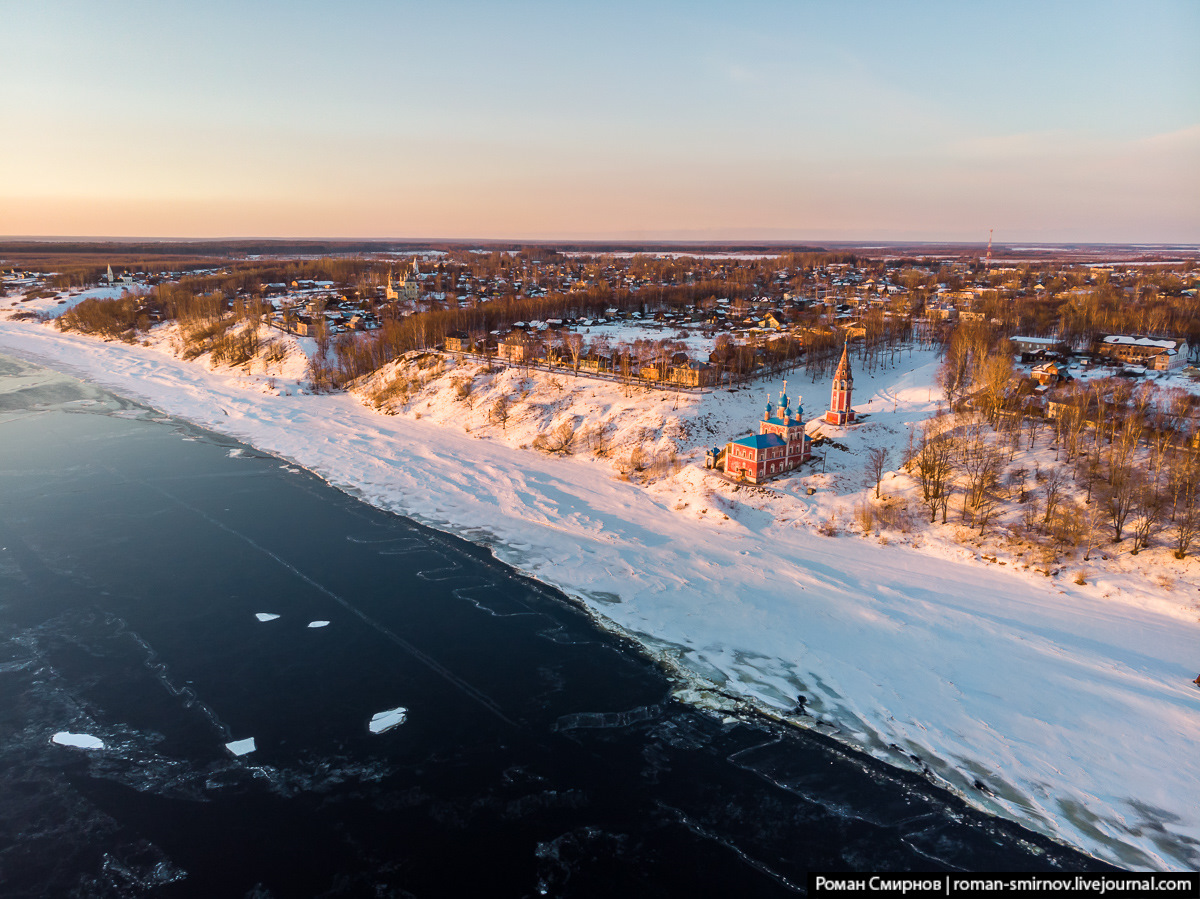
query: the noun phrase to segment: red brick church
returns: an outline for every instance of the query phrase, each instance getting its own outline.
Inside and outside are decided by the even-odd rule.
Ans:
[[[848,340],[844,345],[842,354],[835,373],[832,386],[830,407],[823,417],[824,422],[836,425],[842,425],[854,422],[855,414],[851,407],[851,398],[853,382],[848,359]]]
[[[754,484],[760,483],[774,476],[793,469],[812,457],[811,440],[805,432],[802,406],[798,396],[796,410],[791,409],[785,391],[781,391],[777,409],[768,401],[760,426],[760,433],[729,442],[725,451],[725,472],[730,476],[741,477]],[[715,451],[709,458],[715,458]]]

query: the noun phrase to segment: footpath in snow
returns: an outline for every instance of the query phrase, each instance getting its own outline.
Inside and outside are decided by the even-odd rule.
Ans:
[[[163,348],[101,342],[30,322],[2,321],[0,349],[82,376],[160,409],[288,458],[380,507],[490,545],[500,559],[575,596],[603,623],[631,635],[665,663],[694,679],[691,699],[719,703],[706,686],[831,734],[895,764],[921,768],[980,808],[1015,819],[1117,864],[1137,869],[1195,869],[1200,863],[1200,767],[1192,763],[1200,724],[1200,692],[1190,683],[1200,668],[1200,636],[1195,587],[1181,580],[1171,588],[1117,572],[1099,587],[983,563],[968,548],[822,535],[815,525],[835,511],[848,482],[860,483],[863,460],[845,452],[829,458],[827,475],[796,475],[765,490],[732,487],[690,463],[648,487],[614,476],[612,465],[588,458],[552,457],[480,435],[485,428],[447,424],[447,413],[380,415],[351,395],[278,395],[243,375],[178,360]],[[856,407],[872,414],[861,427],[896,446],[936,405],[931,356],[908,353],[893,371],[856,374]],[[766,391],[679,398],[668,394],[643,399],[681,417],[699,447],[736,421],[745,434],[761,410]],[[820,413],[829,385],[798,377],[810,416]],[[795,713],[798,696],[806,697],[808,716]]]

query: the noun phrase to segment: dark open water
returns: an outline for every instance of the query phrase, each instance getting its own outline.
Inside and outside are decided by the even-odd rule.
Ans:
[[[916,776],[898,772],[814,735],[755,720],[727,723],[672,701],[669,680],[631,646],[600,631],[561,595],[497,563],[477,547],[365,505],[285,462],[30,364],[0,356],[0,894],[7,896],[774,896],[802,892],[808,870],[1087,869],[1101,865],[1013,825],[978,814]],[[61,731],[96,735],[107,748],[91,751],[56,745],[50,737]],[[375,712],[406,707],[406,723],[377,735],[367,726]],[[235,758],[224,744],[253,737],[257,750]]]

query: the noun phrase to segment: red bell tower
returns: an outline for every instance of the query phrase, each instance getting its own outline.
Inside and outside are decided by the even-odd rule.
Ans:
[[[842,425],[853,422],[855,418],[855,414],[851,408],[851,400],[853,380],[850,370],[848,358],[848,339],[843,347],[843,351],[835,373],[832,387],[830,409],[824,414],[824,420],[829,424]]]

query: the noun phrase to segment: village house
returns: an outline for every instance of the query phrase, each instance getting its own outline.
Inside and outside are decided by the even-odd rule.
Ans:
[[[1094,351],[1099,355],[1129,365],[1140,365],[1156,371],[1175,371],[1183,368],[1188,358],[1189,348],[1185,338],[1155,338],[1118,335],[1109,335],[1098,341]]]
[[[524,331],[516,331],[503,339],[498,346],[497,354],[500,358],[513,363],[522,363],[534,360],[538,352],[538,347],[535,341]]]
[[[589,352],[588,354],[581,359],[580,368],[585,371],[594,372],[607,372],[612,370],[613,365],[610,357]]]
[[[471,342],[468,334],[461,331],[454,331],[447,334],[445,341],[445,351],[454,353],[465,352],[469,350]]]
[[[710,386],[714,380],[714,367],[705,362],[690,360],[685,363],[675,365],[671,371],[671,382],[687,387],[703,387]]]
[[[1034,367],[1031,371],[1031,376],[1040,386],[1055,386],[1064,381],[1069,379],[1067,366],[1061,363],[1050,361]]]
[[[651,381],[657,381],[661,379],[661,372],[660,367],[656,364],[650,364],[639,367],[638,375],[642,380]]]

